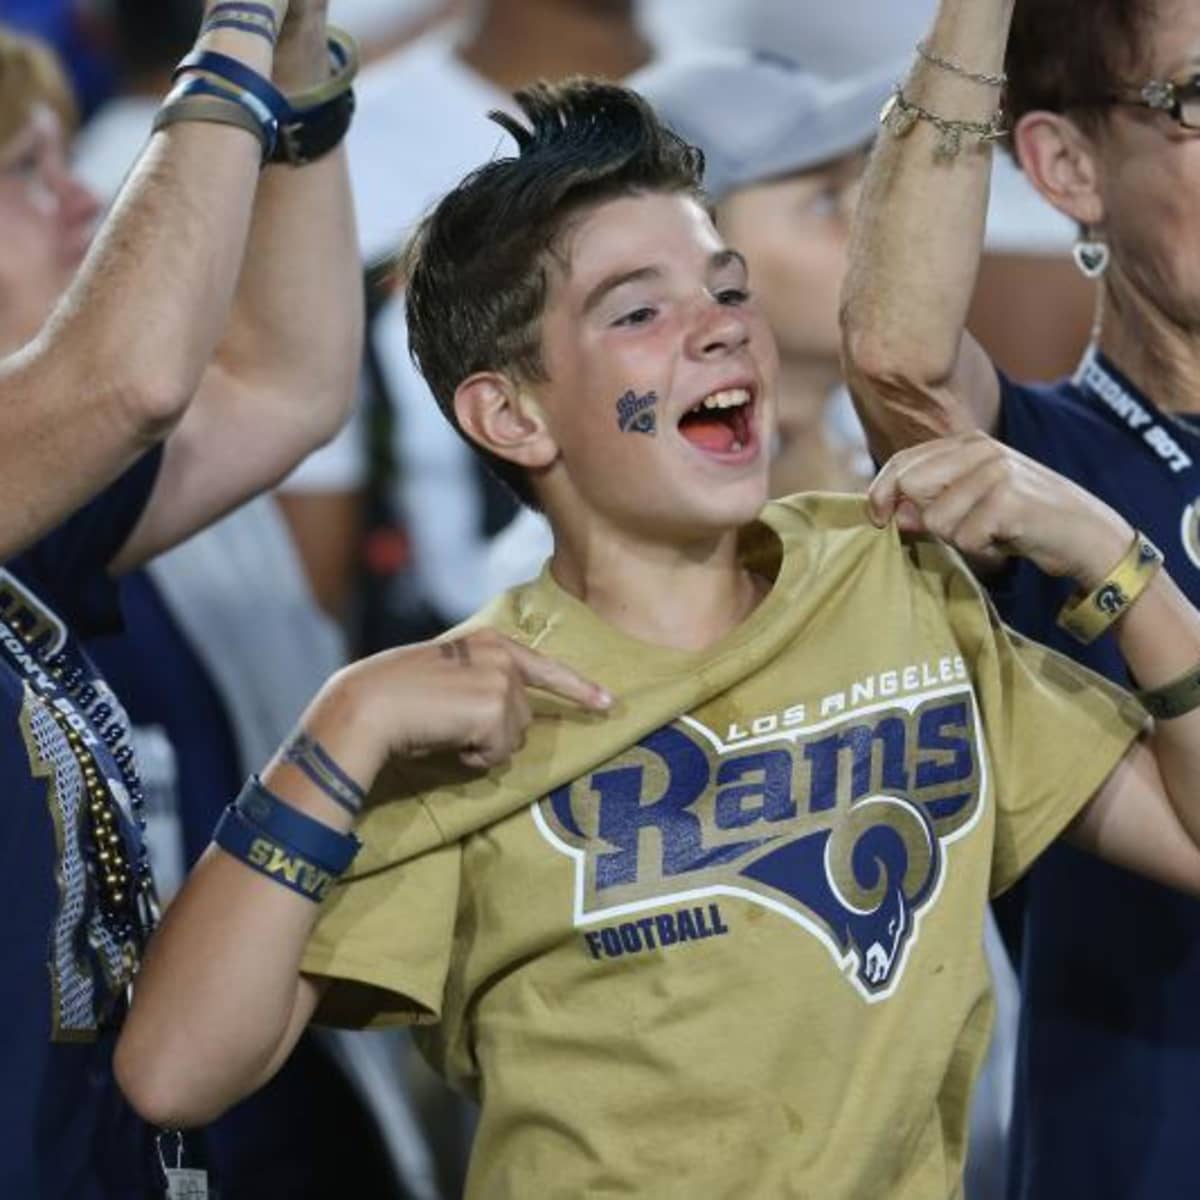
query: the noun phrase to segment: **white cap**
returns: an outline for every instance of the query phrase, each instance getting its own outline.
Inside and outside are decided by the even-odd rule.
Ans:
[[[706,154],[705,188],[714,200],[738,187],[811,169],[865,146],[875,137],[880,110],[904,71],[901,64],[890,63],[869,73],[842,80],[826,79],[781,56],[759,51],[732,49],[688,52],[654,63],[627,79],[627,84],[646,98],[667,125]]]

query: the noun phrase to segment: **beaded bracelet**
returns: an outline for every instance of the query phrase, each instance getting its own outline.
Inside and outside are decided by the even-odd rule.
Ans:
[[[337,875],[345,871],[361,848],[361,841],[354,835],[340,833],[321,821],[309,816],[280,798],[265,787],[257,775],[251,775],[234,803],[238,812],[268,837]]]
[[[1141,533],[1137,532],[1127,552],[1095,589],[1083,597],[1075,596],[1068,600],[1059,613],[1057,624],[1083,644],[1090,644],[1110,627],[1141,595],[1163,563],[1163,555],[1153,543]]]

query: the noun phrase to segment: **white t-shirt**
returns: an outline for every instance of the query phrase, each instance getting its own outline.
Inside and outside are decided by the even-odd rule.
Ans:
[[[372,259],[394,251],[428,209],[464,176],[511,142],[485,115],[492,108],[512,108],[512,100],[458,59],[453,49],[458,27],[449,25],[421,38],[403,50],[365,67],[356,86],[357,106],[347,143],[361,249],[365,258]]]
[[[437,6],[437,0],[332,0],[330,7],[330,21],[362,41],[388,37],[427,17]]]
[[[77,177],[106,205],[111,204],[133,164],[145,146],[158,105],[158,99],[142,96],[112,98],[100,107],[80,131],[72,145],[72,166]]]

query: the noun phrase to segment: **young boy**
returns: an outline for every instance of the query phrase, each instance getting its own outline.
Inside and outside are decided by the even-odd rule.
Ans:
[[[870,459],[848,395],[841,386],[839,288],[845,272],[850,220],[881,108],[889,94],[896,72],[877,72],[836,83],[804,70],[785,58],[741,49],[720,49],[670,55],[638,72],[627,83],[652,104],[660,119],[705,154],[705,193],[718,234],[739,248],[755,281],[756,297],[780,353],[769,483],[771,497],[818,490],[859,491],[869,483]],[[554,548],[549,525],[541,515],[525,507],[488,548],[488,596],[533,578]]]
[[[1089,633],[1114,624],[1132,674],[1155,690],[1200,662],[1200,620],[1125,521],[1082,491],[982,436],[939,442],[893,459],[866,499],[810,496],[764,507],[777,356],[738,253],[718,238],[701,199],[702,156],[666,130],[633,92],[581,80],[521,94],[531,129],[501,117],[521,152],[485,165],[445,198],[420,231],[408,271],[412,345],[445,413],[525,499],[544,508],[557,539],[549,569],[442,642],[389,651],[336,675],[309,708],[296,735],[232,807],[154,942],[118,1054],[119,1078],[143,1113],[168,1126],[202,1122],[268,1078],[310,1018],[356,1025],[416,1022],[428,1057],[483,1104],[468,1193],[480,1197],[928,1197],[958,1195],[969,1092],[987,1040],[990,1006],[981,934],[986,896],[1008,886],[1057,833],[1200,892],[1199,810],[1182,785],[1200,769],[1198,716],[1174,714],[1142,738],[1144,714],[1124,693],[1002,628],[943,536],[975,554],[1024,554],[1089,593],[1068,616]],[[1169,688],[1149,699],[1171,713],[1195,703]]]

